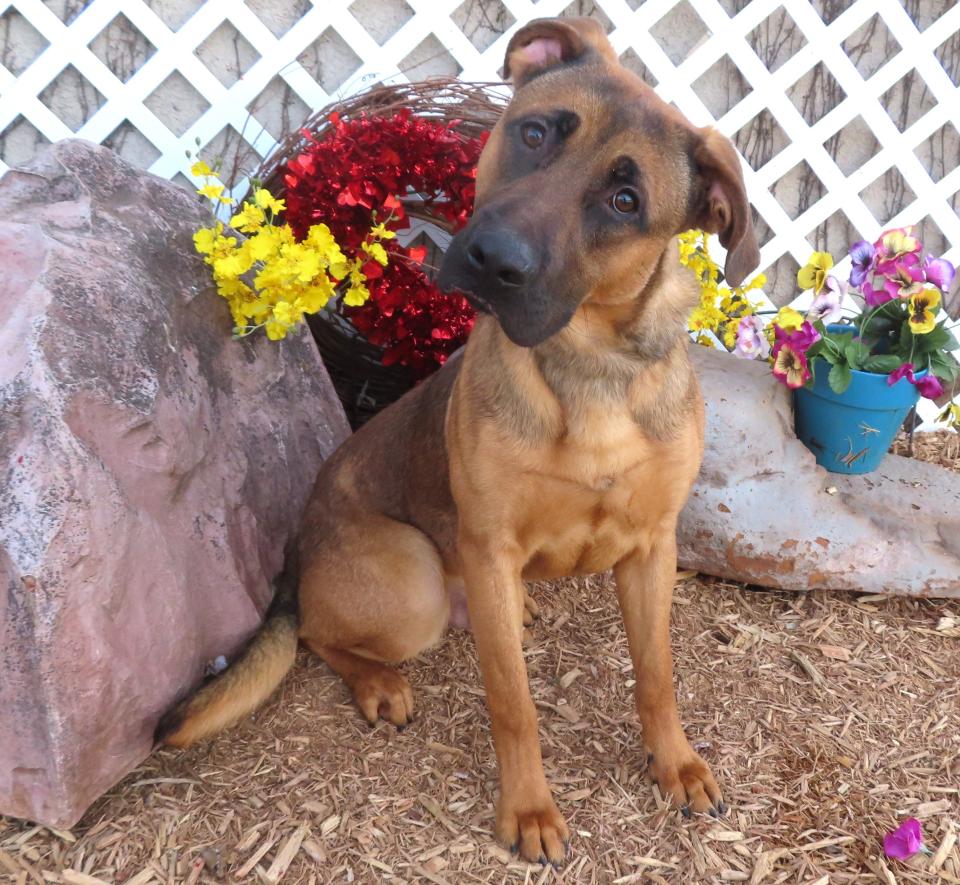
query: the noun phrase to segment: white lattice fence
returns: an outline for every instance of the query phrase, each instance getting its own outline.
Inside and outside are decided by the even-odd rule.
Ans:
[[[506,44],[515,27],[534,16],[592,14],[603,21],[620,56],[697,124],[714,123],[736,141],[747,161],[747,189],[760,218],[762,261],[781,299],[790,292],[796,268],[816,245],[840,253],[851,239],[874,236],[885,226],[922,221],[922,234],[933,251],[960,262],[960,4],[949,0],[568,0],[231,0],[0,0],[0,172],[29,155],[39,143],[74,135],[109,144],[162,177],[189,178],[188,152],[232,154],[239,169],[249,171],[310,111],[379,79],[453,72],[468,80],[497,80]]]

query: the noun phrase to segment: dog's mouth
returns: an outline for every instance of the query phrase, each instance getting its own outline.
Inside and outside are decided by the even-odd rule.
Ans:
[[[479,312],[486,313],[498,319],[496,307],[488,300],[474,293],[455,289],[454,292],[461,295]]]

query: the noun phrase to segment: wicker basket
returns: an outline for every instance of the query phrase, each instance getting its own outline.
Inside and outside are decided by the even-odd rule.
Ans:
[[[505,106],[503,84],[467,84],[452,78],[438,78],[421,82],[386,85],[379,84],[350,98],[332,104],[311,115],[299,130],[286,136],[253,177],[279,198],[285,194],[284,170],[288,162],[308,148],[311,142],[302,132],[308,131],[314,140],[322,140],[332,129],[330,115],[335,112],[344,120],[359,117],[392,116],[402,109],[410,109],[415,115],[450,124],[455,131],[468,138],[478,137],[495,125]],[[355,428],[401,396],[415,384],[412,371],[401,365],[383,366],[381,349],[365,340],[344,315],[326,310],[309,317],[309,325],[351,425]],[[449,223],[443,219],[408,205],[409,216],[422,218],[449,232]]]

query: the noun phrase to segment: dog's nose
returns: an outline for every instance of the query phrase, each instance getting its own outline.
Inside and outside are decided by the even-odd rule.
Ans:
[[[466,260],[472,271],[488,286],[510,289],[523,287],[530,279],[535,269],[535,260],[533,251],[524,239],[512,232],[501,229],[477,230],[466,246]]]

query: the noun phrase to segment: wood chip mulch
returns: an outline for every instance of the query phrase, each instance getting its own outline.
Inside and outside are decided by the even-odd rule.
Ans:
[[[613,590],[607,576],[564,581],[533,588],[544,613],[526,654],[548,776],[574,834],[569,863],[561,870],[520,863],[491,841],[495,763],[473,642],[468,634],[451,631],[441,645],[406,667],[418,696],[418,719],[401,734],[384,724],[370,731],[355,711],[343,686],[319,660],[305,653],[272,701],[249,721],[192,752],[157,751],[97,803],[69,833],[0,817],[0,881],[68,883],[326,882],[721,883],[960,883],[960,602],[881,598],[836,592],[784,593],[683,573],[678,576],[673,632],[679,703],[688,736],[722,782],[731,811],[720,822],[703,815],[686,820],[664,803],[646,778],[640,731],[632,710],[632,669]],[[909,816],[920,818],[929,853],[904,862],[883,859],[882,836]],[[933,434],[915,438],[915,454],[960,470],[957,435],[936,439]]]

